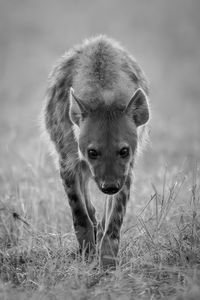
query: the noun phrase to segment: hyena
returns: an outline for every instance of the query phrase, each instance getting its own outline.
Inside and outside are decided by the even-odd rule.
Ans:
[[[71,209],[74,228],[80,249],[90,251],[97,249],[100,256],[100,264],[104,267],[115,265],[120,243],[120,232],[128,200],[130,195],[131,177],[139,141],[149,118],[148,89],[147,81],[141,68],[132,56],[116,42],[104,36],[99,36],[89,40],[65,53],[50,75],[44,111],[46,129],[55,147],[58,159],[60,174]],[[90,177],[94,180],[101,191],[107,195],[102,219],[98,223],[95,216],[95,209],[90,199],[87,187]]]

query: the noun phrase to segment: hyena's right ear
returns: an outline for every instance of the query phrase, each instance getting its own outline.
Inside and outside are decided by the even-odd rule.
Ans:
[[[139,88],[138,88],[135,92],[133,96],[127,106],[125,110],[126,113],[132,117],[137,127],[145,124],[149,119],[149,108],[147,96],[143,89]]]
[[[70,102],[69,115],[71,122],[79,126],[80,124],[80,120],[84,119],[88,114],[88,109],[85,103],[83,103],[83,101],[76,96],[75,96],[73,88],[71,86],[70,91]]]

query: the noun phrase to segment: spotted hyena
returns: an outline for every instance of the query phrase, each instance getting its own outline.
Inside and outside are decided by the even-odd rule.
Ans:
[[[100,256],[100,263],[104,266],[114,266],[119,248],[120,232],[130,193],[131,175],[141,135],[149,118],[148,96],[148,89],[146,79],[139,65],[131,55],[114,41],[104,36],[99,36],[89,40],[65,53],[53,70],[49,78],[49,83],[44,111],[46,129],[55,147],[59,163],[60,174],[71,208],[75,232],[80,248],[89,251],[98,249]],[[90,177],[94,180],[100,190],[108,196],[105,202],[104,214],[101,221],[97,222],[95,215],[95,209],[89,197],[87,188]]]

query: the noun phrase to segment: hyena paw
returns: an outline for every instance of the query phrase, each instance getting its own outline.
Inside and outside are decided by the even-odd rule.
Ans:
[[[75,227],[75,231],[77,239],[79,243],[81,253],[83,253],[83,252],[87,254],[94,253],[95,247],[95,241],[94,230],[93,226],[88,227],[76,226]]]
[[[116,268],[117,262],[117,256],[119,248],[119,240],[117,239],[113,239],[106,235],[104,236],[103,237],[100,246],[100,266],[104,268],[105,269],[112,268]]]

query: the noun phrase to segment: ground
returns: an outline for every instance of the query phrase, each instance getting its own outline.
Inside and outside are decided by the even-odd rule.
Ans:
[[[200,40],[199,1],[176,0],[172,2],[162,0],[144,1],[88,1],[38,1],[4,1],[0,0],[0,200],[0,299],[125,299],[200,299],[200,171],[199,167],[200,149]],[[151,103],[152,117],[150,133],[150,139],[138,161],[134,174],[134,181],[129,204],[122,231],[122,239],[117,271],[104,273],[96,267],[96,261],[88,262],[77,254],[77,246],[72,227],[71,213],[58,174],[39,131],[38,118],[45,93],[47,78],[53,64],[66,50],[83,39],[101,32],[120,41],[138,59],[149,79],[151,88]],[[91,194],[100,214],[105,198],[92,183]]]

